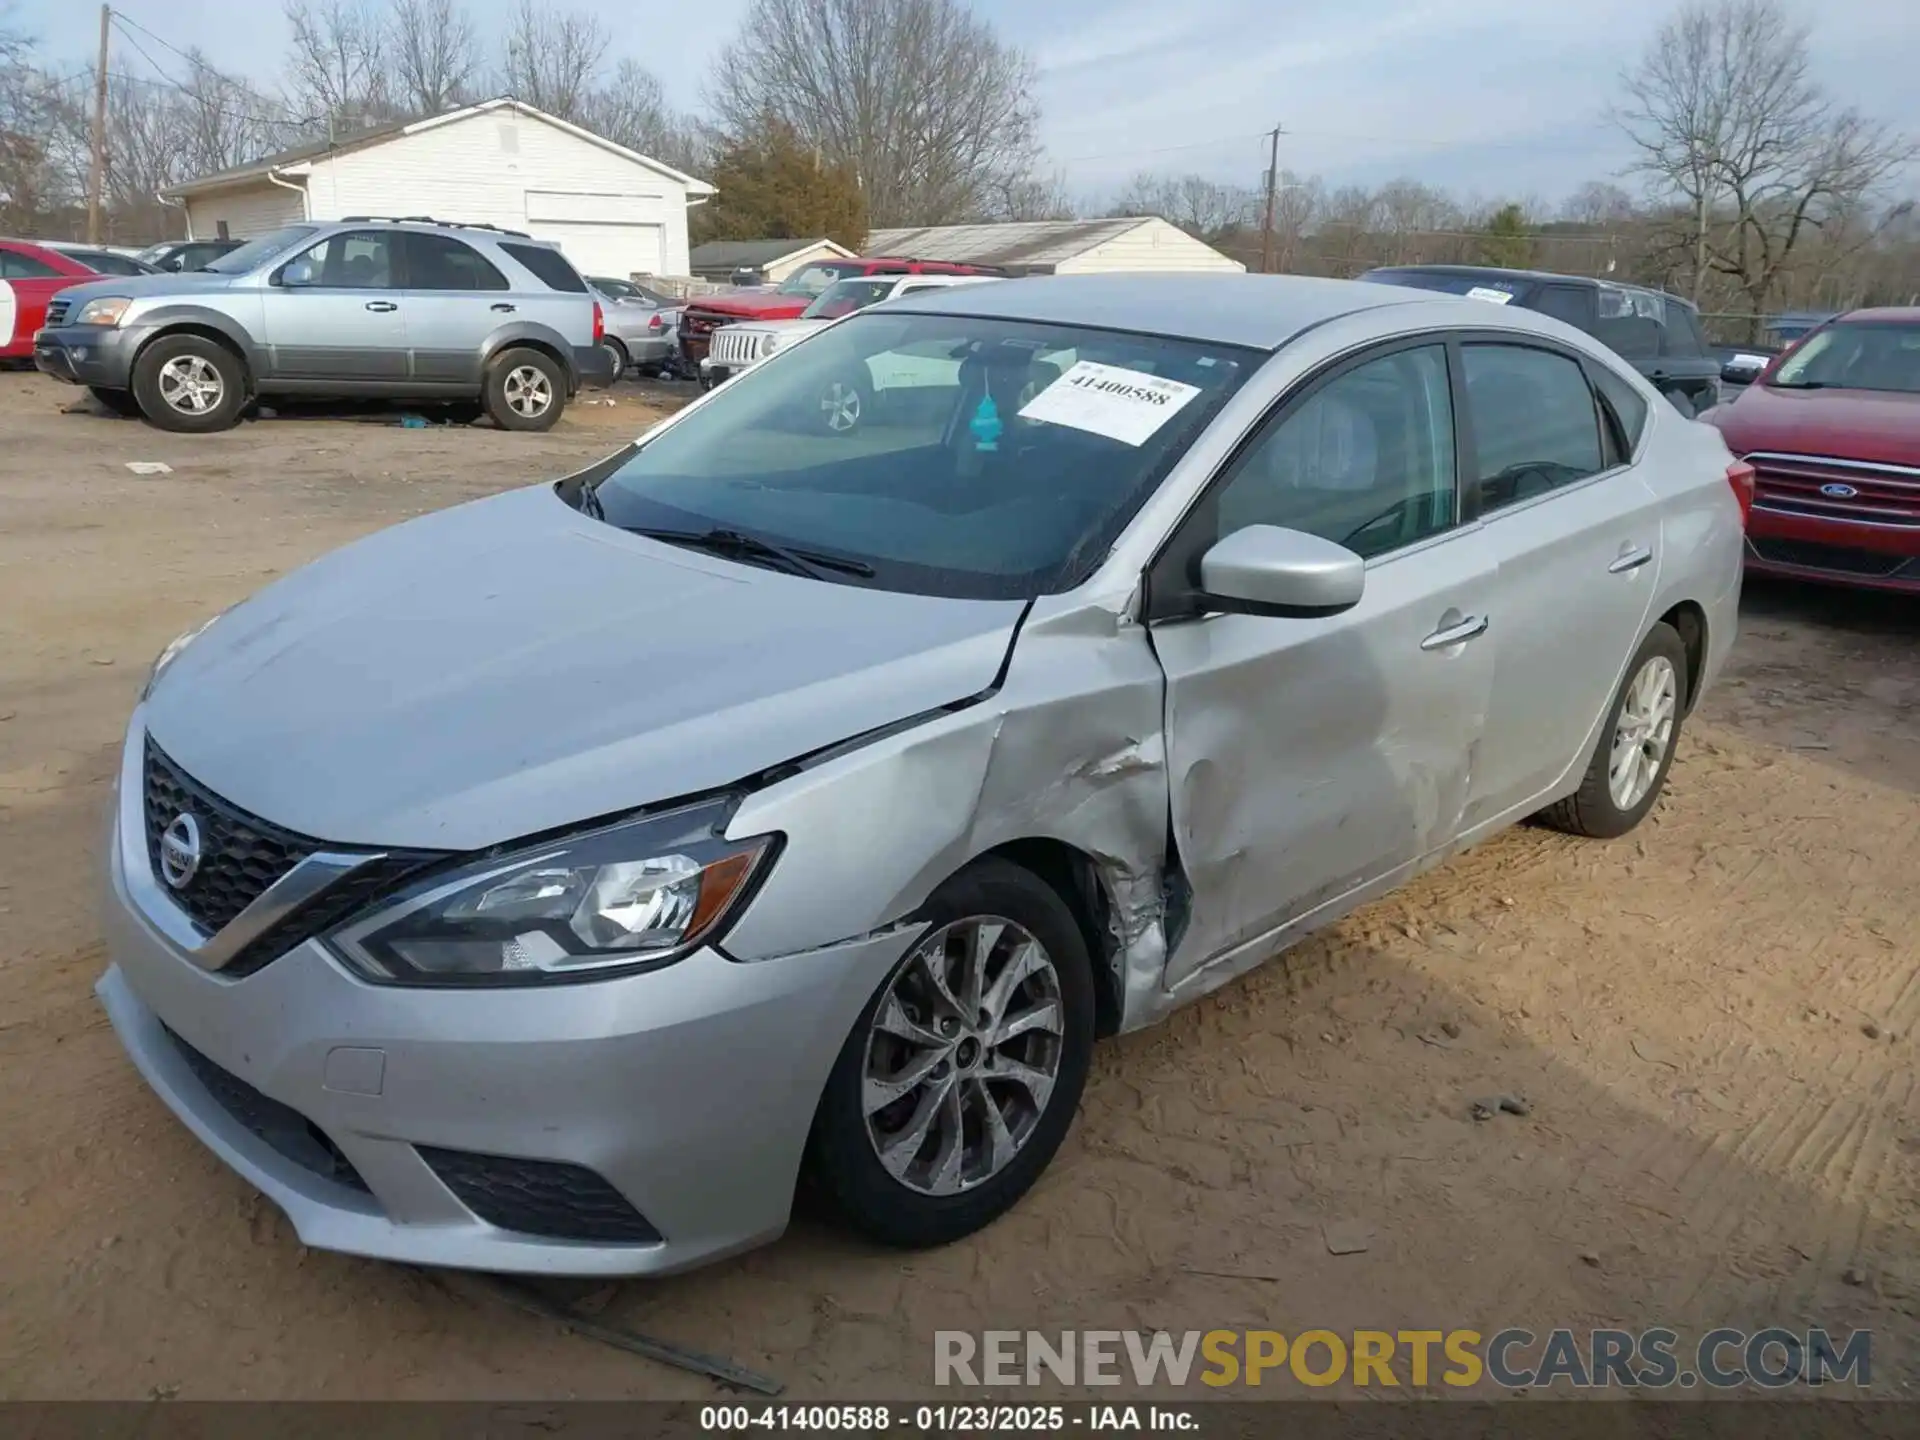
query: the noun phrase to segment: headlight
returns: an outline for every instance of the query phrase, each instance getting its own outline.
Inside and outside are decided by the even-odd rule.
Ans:
[[[763,337],[760,346],[760,354],[763,358],[771,355],[781,347],[782,336],[777,333],[770,332]]]
[[[87,301],[70,323],[77,325],[92,325],[106,327],[118,326],[131,303],[131,299],[126,297],[102,297]]]
[[[711,936],[746,893],[774,850],[774,836],[731,842],[723,836],[735,802],[719,800],[619,824],[507,856],[486,858],[451,874],[431,877],[365,917],[347,923],[326,936],[328,945],[356,972],[372,981],[416,985],[514,985],[585,979],[657,968],[682,958]]]
[[[164,673],[185,649],[221,616],[216,615],[177,637],[167,644],[156,658],[143,685],[140,695],[141,703],[148,698]]]

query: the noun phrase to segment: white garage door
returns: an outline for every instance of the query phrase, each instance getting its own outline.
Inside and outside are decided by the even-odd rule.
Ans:
[[[634,274],[661,274],[663,258],[663,227],[657,224],[599,224],[532,222],[529,228],[535,236],[558,243],[573,265],[584,274],[625,278]]]

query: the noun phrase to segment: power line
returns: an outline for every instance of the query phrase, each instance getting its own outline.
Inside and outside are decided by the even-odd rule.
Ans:
[[[122,36],[163,79],[152,81],[124,75],[116,77],[128,83],[164,87],[189,96],[203,109],[224,119],[246,120],[261,125],[300,128],[317,123],[319,117],[297,118],[287,114],[273,116],[254,110],[243,110],[209,102],[203,93],[177,80],[163,68],[125,27],[131,25],[169,50],[196,65],[231,91],[248,93],[244,84],[185,53],[144,27],[113,10],[111,19],[120,26]]]

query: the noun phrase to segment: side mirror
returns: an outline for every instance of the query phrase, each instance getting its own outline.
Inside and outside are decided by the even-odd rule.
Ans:
[[[1358,554],[1331,541],[1301,532],[1273,526],[1255,525],[1235,531],[1207,550],[1200,560],[1200,586],[1204,605],[1221,611],[1290,618],[1310,618],[1338,614],[1358,604],[1365,589],[1365,562]]]
[[[279,272],[278,283],[284,287],[295,288],[311,286],[316,283],[316,276],[312,262],[302,259],[298,259],[289,263]]]

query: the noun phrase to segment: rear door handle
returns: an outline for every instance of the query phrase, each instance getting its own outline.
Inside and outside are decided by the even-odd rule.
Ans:
[[[1614,574],[1628,573],[1649,563],[1653,558],[1653,552],[1650,548],[1634,546],[1624,551],[1608,566],[1609,573]]]
[[[1420,642],[1422,651],[1436,651],[1471,640],[1486,632],[1489,626],[1488,618],[1483,615],[1468,615],[1455,624],[1435,631]]]
[[[516,306],[510,303],[502,302],[491,304],[490,309],[495,312],[510,313],[516,311]]]
[[[364,308],[369,311],[379,313],[393,312],[398,308],[395,303],[386,301],[372,301],[366,303]]]

